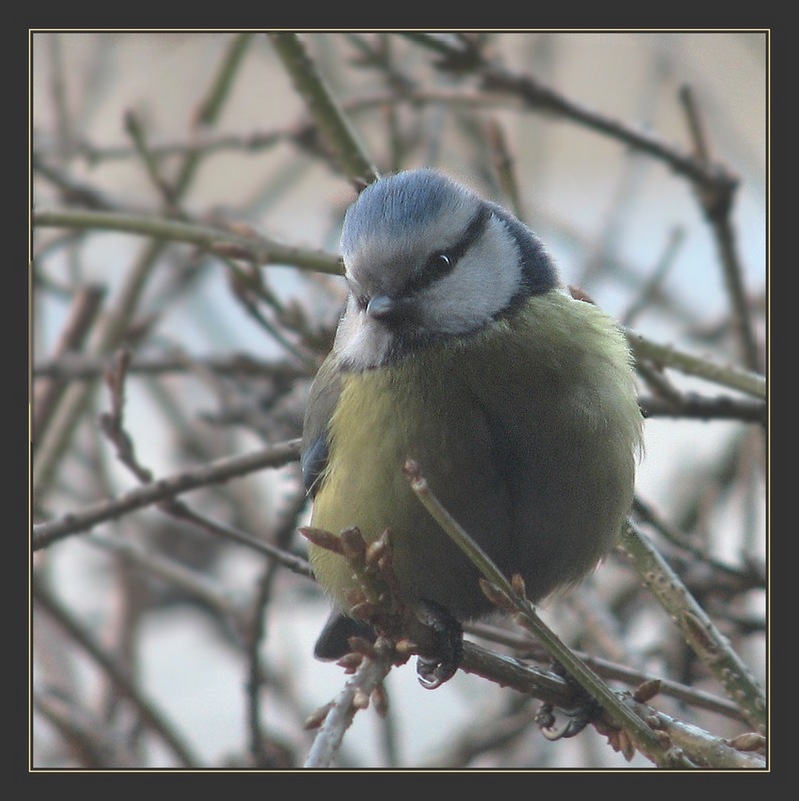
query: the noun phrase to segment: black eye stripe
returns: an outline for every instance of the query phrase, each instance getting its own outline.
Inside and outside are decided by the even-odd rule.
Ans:
[[[482,234],[491,215],[489,207],[481,204],[480,208],[469,224],[460,241],[453,247],[444,252],[451,258],[453,265],[463,256],[472,245]]]
[[[452,271],[457,263],[480,236],[483,232],[492,212],[487,205],[481,205],[469,224],[460,240],[454,246],[433,253],[424,268],[410,278],[403,289],[402,295],[407,296],[415,293],[434,283]]]

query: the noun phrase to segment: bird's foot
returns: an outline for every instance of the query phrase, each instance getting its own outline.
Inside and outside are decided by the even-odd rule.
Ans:
[[[427,657],[419,656],[417,660],[417,673],[420,684],[427,689],[435,689],[450,679],[457,671],[463,656],[463,630],[461,624],[443,607],[431,601],[423,600],[417,607],[417,614],[422,623],[432,632],[436,657]]]
[[[560,726],[556,726],[557,720],[555,713],[555,706],[551,703],[542,703],[536,715],[536,721],[543,736],[547,739],[553,741],[576,736],[596,718],[601,708],[597,701],[578,685],[559,663],[555,663],[552,670],[575,687],[575,703],[573,707],[559,709],[568,718]]]

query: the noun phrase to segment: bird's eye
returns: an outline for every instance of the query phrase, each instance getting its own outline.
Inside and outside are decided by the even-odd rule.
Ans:
[[[431,256],[428,261],[426,267],[426,278],[429,280],[441,277],[451,271],[454,266],[454,259],[448,254],[444,252],[440,252]]]

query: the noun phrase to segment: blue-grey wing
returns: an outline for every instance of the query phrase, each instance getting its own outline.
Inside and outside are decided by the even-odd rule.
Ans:
[[[341,377],[338,365],[331,354],[322,364],[312,385],[305,412],[301,453],[301,465],[304,484],[307,492],[313,497],[319,485],[319,480],[325,470],[329,455],[329,422],[337,404],[341,389]]]
[[[313,497],[318,486],[318,480],[327,465],[328,455],[328,444],[326,435],[319,435],[307,444],[303,441],[303,450],[301,456],[301,466],[304,485],[307,492]]]

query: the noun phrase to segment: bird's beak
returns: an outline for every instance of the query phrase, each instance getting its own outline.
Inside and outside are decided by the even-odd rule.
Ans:
[[[375,295],[370,299],[365,312],[371,317],[380,320],[387,320],[396,316],[400,305],[396,300],[386,295]]]

